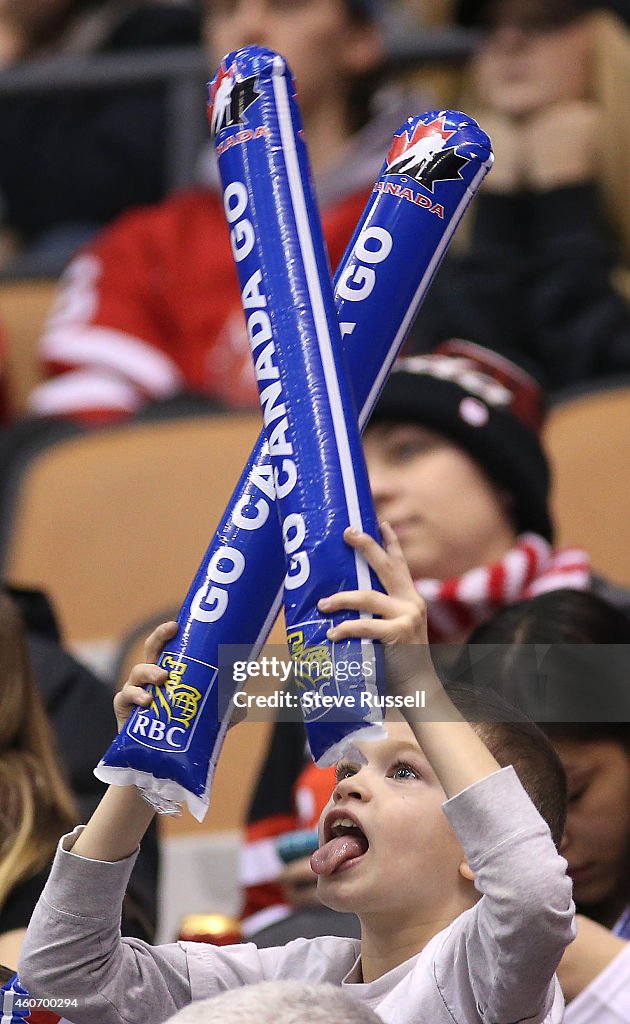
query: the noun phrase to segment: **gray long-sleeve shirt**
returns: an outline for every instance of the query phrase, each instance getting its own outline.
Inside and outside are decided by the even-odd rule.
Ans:
[[[193,999],[206,998],[247,983],[283,978],[337,983],[392,1024],[514,1024],[520,1022],[556,1024],[563,1018],[563,1001],[554,973],[565,947],[573,938],[574,910],[565,861],[557,854],[547,827],[522,788],[512,767],[499,771],[447,801],[443,808],[463,847],[483,898],[430,940],[423,951],[370,984],[357,983],[360,946],[357,940],[333,937],[296,940],[283,947],[258,950],[253,944],[222,947],[186,942],[154,947],[134,939],[120,939],[119,924],[122,898],[134,857],[110,864],[71,854],[72,836],[62,841],[48,884],[35,911],[23,949],[19,977],[32,995],[76,998],[78,1007],[69,1013],[76,1024],[158,1024]]]

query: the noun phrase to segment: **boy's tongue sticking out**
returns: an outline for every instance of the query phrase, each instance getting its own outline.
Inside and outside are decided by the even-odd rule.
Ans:
[[[316,874],[330,876],[344,864],[365,854],[369,845],[365,836],[359,827],[347,817],[338,817],[332,824],[326,824],[325,836],[330,838],[317,850],[312,854],[310,863],[313,870]]]

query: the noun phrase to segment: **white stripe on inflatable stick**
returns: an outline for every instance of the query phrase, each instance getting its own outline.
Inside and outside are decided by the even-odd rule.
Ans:
[[[323,366],[337,446],[339,452],[343,486],[348,512],[348,521],[350,526],[363,531],[363,520],[345,424],[345,419],[332,349],[332,342],[324,309],[324,303],[306,206],[302,177],[299,168],[294,135],[292,130],[286,76],[274,75],[273,82],[279,116],[279,126],[287,167],[287,177],[294,210],[309,294]],[[372,585],[369,569],[363,557],[354,551],[358,587],[362,589],[370,589]]]

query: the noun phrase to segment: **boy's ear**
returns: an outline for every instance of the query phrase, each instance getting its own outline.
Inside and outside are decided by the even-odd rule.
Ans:
[[[465,857],[461,862],[459,868],[459,872],[462,877],[467,881],[474,882],[475,878],[475,874],[467,862]]]

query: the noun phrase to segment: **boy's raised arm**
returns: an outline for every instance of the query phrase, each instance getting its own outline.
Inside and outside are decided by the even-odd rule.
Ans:
[[[319,602],[319,608],[326,613],[346,609],[368,612],[381,618],[347,620],[329,632],[330,639],[337,640],[352,636],[363,636],[380,641],[385,647],[388,694],[415,697],[417,691],[424,690],[427,710],[432,720],[419,720],[417,709],[401,709],[449,798],[500,769],[499,764],[466,720],[460,715],[445,691],[432,663],[428,641],[426,607],[413,582],[403,553],[392,527],[385,521],[381,525],[383,548],[367,534],[347,529],[344,536],[347,542],[362,553],[385,587],[385,594],[375,591],[353,591],[341,592]]]
[[[76,840],[72,848],[72,853],[90,859],[113,862],[127,858],[137,849],[151,822],[155,812],[148,802],[142,797],[135,786],[110,786],[86,826]]]
[[[382,523],[383,549],[368,535],[346,532],[347,542],[361,551],[384,585],[386,594],[363,591],[338,594],[320,604],[323,612],[348,608],[382,617],[344,621],[331,632],[332,639],[358,635],[380,640],[385,646],[388,693],[405,697],[424,689],[427,714],[431,720],[419,720],[415,706],[406,713],[407,721],[449,798],[443,810],[460,841],[465,858],[459,871],[483,895],[472,914],[460,914],[442,945],[433,967],[444,1004],[471,1007],[470,1020],[552,1022],[562,1020],[562,998],[553,975],[566,946],[572,940],[574,911],[565,861],[556,853],[547,825],[510,770],[501,773],[499,763],[450,701],[433,666],[428,645],[425,606],[414,585],[399,543],[388,523]]]
[[[32,916],[22,949],[18,968],[21,981],[33,999],[57,1000],[56,1006],[67,1007],[68,1018],[84,1024],[122,1024],[133,1019],[139,1023],[162,1019],[190,1001],[191,992],[186,952],[177,943],[157,948],[135,939],[120,940],[121,908],[136,850],[155,812],[134,787],[111,786],[81,834],[63,839],[46,886]],[[145,646],[146,663],[135,667],[123,689],[115,698],[115,711],[120,728],[135,705],[146,706],[152,698],[145,688],[148,684],[163,682],[168,674],[152,663],[177,628],[175,623],[164,624],[152,633]]]
[[[110,786],[94,813],[74,844],[72,852],[83,857],[110,862],[124,859],[135,851],[151,823],[155,811],[134,786],[125,787]],[[145,643],[145,662],[132,668],[129,679],[113,701],[119,730],[123,727],[129,715],[136,706],[147,706],[153,700],[146,687],[150,685],[158,685],[166,680],[167,672],[154,664],[166,642],[174,636],[177,630],[177,622],[168,622],[156,627]]]

